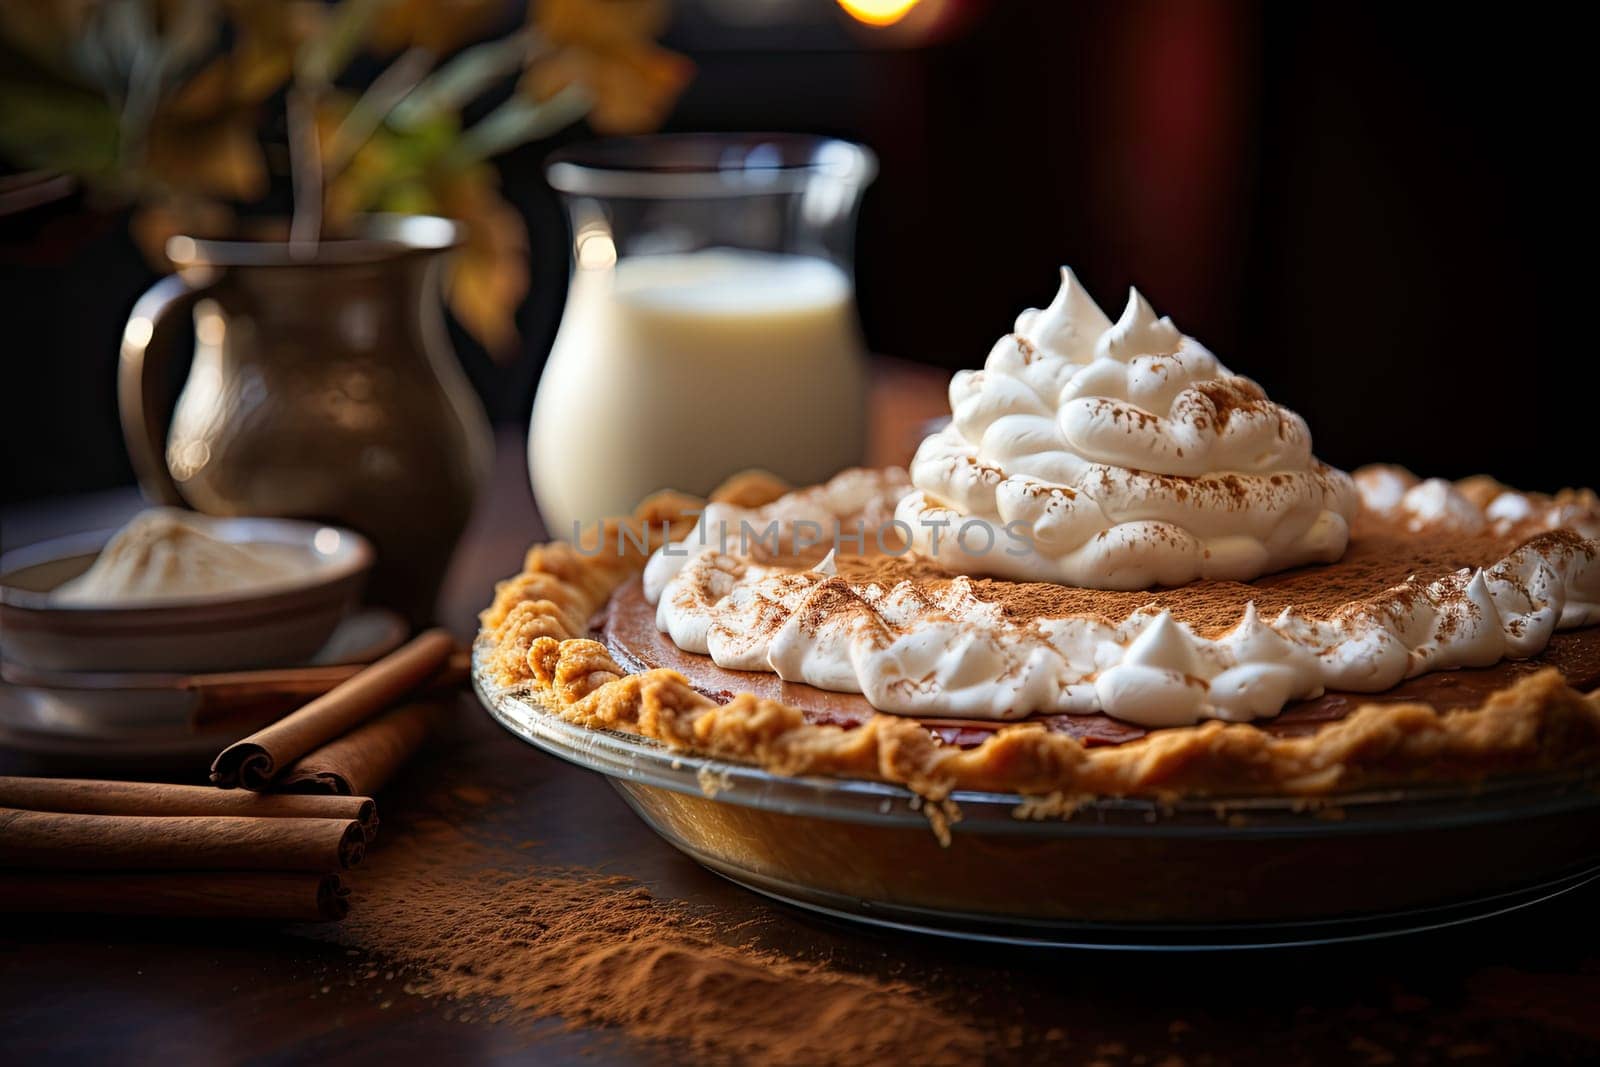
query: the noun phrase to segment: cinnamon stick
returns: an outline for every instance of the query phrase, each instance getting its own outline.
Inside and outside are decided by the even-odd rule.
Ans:
[[[285,796],[221,790],[213,787],[158,783],[0,776],[0,807],[62,813],[149,816],[205,816],[294,817],[354,820],[360,823],[368,843],[374,838],[378,823],[375,803],[366,796]]]
[[[26,811],[0,807],[0,868],[133,870],[180,869],[305,871],[322,872],[354,866],[364,855],[365,837],[359,821],[297,817],[161,816],[104,815]]]
[[[197,730],[277,707],[294,707],[295,703],[319,697],[366,669],[364,664],[216,673],[188,676],[181,687],[198,694],[199,699],[190,721],[192,729]],[[427,681],[426,689],[454,688],[470,676],[470,652],[458,648],[450,656],[443,667]]]
[[[349,912],[348,891],[338,874],[266,872],[204,872],[116,873],[0,873],[0,913],[40,913],[99,914],[305,921],[329,921],[341,919]]]
[[[263,717],[275,713],[279,717],[330,691],[358,674],[366,666],[357,664],[254,672],[236,672],[191,676],[183,681],[182,688],[195,694],[197,698],[190,716],[190,727],[193,731],[254,719],[253,726],[269,720]]]
[[[285,718],[228,747],[216,758],[211,771],[212,781],[223,788],[241,787],[262,792],[283,767],[354,728],[427,680],[446,662],[455,647],[453,639],[444,630],[434,629],[423,634]]]
[[[420,747],[429,729],[429,720],[435,708],[429,705],[414,703],[400,706],[301,758],[288,768],[275,784],[276,788],[292,793],[357,795],[376,793]]]

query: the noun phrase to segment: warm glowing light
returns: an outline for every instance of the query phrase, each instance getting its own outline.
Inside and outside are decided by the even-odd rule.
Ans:
[[[888,26],[902,21],[922,0],[838,0],[839,5],[851,16],[862,23],[875,26]]]
[[[324,555],[331,555],[339,550],[341,539],[340,531],[327,527],[322,527],[316,531],[313,537],[313,545],[316,551]]]

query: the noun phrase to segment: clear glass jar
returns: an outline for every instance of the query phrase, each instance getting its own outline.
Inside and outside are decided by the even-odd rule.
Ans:
[[[570,213],[574,270],[563,318],[537,393],[529,436],[529,465],[534,494],[551,536],[571,538],[575,527],[630,510],[647,494],[666,487],[703,495],[737,470],[764,467],[799,485],[819,481],[863,458],[866,359],[854,301],[853,241],[859,197],[877,170],[874,155],[856,144],[802,135],[657,135],[597,142],[553,156],[547,175]]]

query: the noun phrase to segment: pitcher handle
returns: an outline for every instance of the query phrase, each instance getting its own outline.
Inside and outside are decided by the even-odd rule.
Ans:
[[[160,280],[136,301],[123,335],[118,371],[118,405],[124,438],[138,482],[145,496],[155,503],[180,507],[186,504],[167,466],[165,454],[171,403],[169,399],[165,370],[179,342],[179,327],[205,290],[191,285],[176,274]]]

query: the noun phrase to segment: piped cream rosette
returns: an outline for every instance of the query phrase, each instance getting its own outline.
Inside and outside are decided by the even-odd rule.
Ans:
[[[1302,417],[1268,400],[1257,384],[1228,370],[1208,350],[1156,313],[1135,289],[1120,319],[1113,325],[1065,267],[1060,290],[1048,309],[1025,311],[991,351],[982,370],[958,372],[950,387],[952,424],[924,440],[910,468],[915,491],[903,498],[895,517],[911,528],[914,545],[954,571],[1122,590],[1210,579],[1244,580],[1297,565],[1338,560],[1346,547],[1357,498],[1351,478],[1312,457],[1310,433]]]

